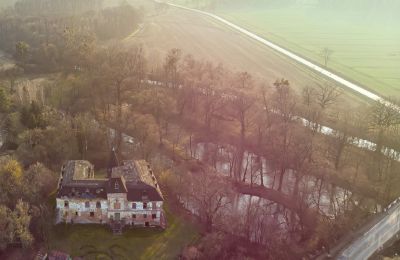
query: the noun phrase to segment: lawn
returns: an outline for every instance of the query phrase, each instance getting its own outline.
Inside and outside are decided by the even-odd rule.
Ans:
[[[198,230],[194,225],[166,210],[168,223],[168,227],[164,230],[152,228],[137,228],[125,230],[122,235],[113,235],[109,229],[105,226],[97,225],[74,225],[62,224],[54,226],[50,238],[50,248],[67,252],[74,256],[81,256],[88,259],[176,259],[184,246],[194,241],[199,237]]]
[[[400,99],[400,19],[395,17],[348,10],[344,12],[329,10],[323,10],[312,5],[298,3],[293,5],[284,7],[236,8],[218,8],[213,12],[247,29],[316,63],[323,65],[324,61],[321,54],[322,49],[327,48],[334,51],[328,64],[328,68],[346,77],[383,96],[393,96]],[[176,0],[175,3],[186,4],[186,0]]]

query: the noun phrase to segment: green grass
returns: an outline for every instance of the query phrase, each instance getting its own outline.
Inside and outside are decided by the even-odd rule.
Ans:
[[[81,256],[87,259],[176,259],[184,246],[194,241],[199,237],[198,230],[193,224],[189,223],[181,218],[173,215],[168,210],[166,211],[168,226],[165,230],[150,228],[137,228],[125,230],[122,235],[113,235],[109,229],[105,226],[97,225],[74,225],[62,224],[54,226],[50,238],[50,248],[70,253],[73,256]]]
[[[324,64],[320,53],[322,49],[326,47],[334,51],[330,61],[328,67],[351,79],[384,96],[400,96],[400,19],[391,20],[380,17],[368,17],[362,13],[350,12],[343,14],[333,13],[309,7],[297,7],[287,8],[234,10],[216,13],[254,32],[319,64]]]

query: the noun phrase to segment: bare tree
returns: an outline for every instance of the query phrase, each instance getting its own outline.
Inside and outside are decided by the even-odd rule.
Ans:
[[[303,98],[303,102],[304,112],[310,128],[315,132],[319,131],[323,123],[324,118],[325,119],[328,108],[332,106],[338,102],[342,93],[341,89],[339,87],[328,84],[317,84],[317,87],[308,87],[304,88],[302,94]]]
[[[118,152],[122,142],[123,118],[123,108],[126,103],[127,98],[129,97],[128,93],[134,89],[140,87],[136,85],[141,81],[137,78],[143,77],[144,63],[143,53],[141,48],[136,48],[132,50],[125,50],[119,46],[112,46],[100,55],[96,60],[101,64],[95,74],[95,79],[98,83],[103,84],[108,91],[109,95],[112,96],[112,104],[115,109],[115,118],[114,122],[116,133],[114,143],[115,148]]]
[[[254,86],[253,79],[252,81],[251,75],[246,72],[243,72],[236,75],[232,78],[231,88],[229,90],[231,93],[232,97],[230,109],[232,114],[233,119],[237,121],[240,125],[239,144],[237,155],[237,159],[235,167],[235,177],[238,181],[241,179],[243,158],[245,149],[245,141],[248,128],[250,121],[250,110],[254,105],[255,98],[250,94]]]
[[[365,116],[362,115],[364,111],[359,109],[355,109],[350,111],[347,109],[341,109],[331,118],[337,129],[334,134],[334,136],[330,136],[329,139],[328,148],[332,155],[335,168],[337,171],[342,166],[342,160],[344,164],[347,160],[347,155],[345,152],[347,148],[354,139],[356,137],[365,136],[367,131]]]
[[[392,105],[379,101],[378,101],[371,107],[369,115],[370,115],[369,126],[370,131],[376,141],[375,156],[375,163],[378,168],[378,179],[381,180],[383,176],[382,161],[384,155],[382,154],[383,148],[384,143],[390,135],[390,132],[395,131],[399,127],[400,123],[400,114],[397,109],[396,102],[391,100]]]
[[[169,51],[166,57],[164,62],[165,78],[165,82],[167,86],[172,86],[173,88],[177,88],[179,84],[179,66],[182,54],[182,50],[175,48]]]
[[[317,103],[323,110],[331,106],[337,102],[342,93],[341,89],[337,86],[333,86],[329,84],[318,84],[316,91],[314,91],[315,98]]]
[[[326,47],[321,50],[321,55],[324,61],[325,68],[326,66],[327,68],[328,62],[329,62],[331,57],[334,52],[334,51]]]
[[[289,166],[290,159],[288,155],[290,145],[293,140],[292,131],[292,124],[295,117],[294,113],[296,106],[296,97],[294,93],[290,87],[289,80],[282,79],[278,80],[274,83],[275,89],[272,100],[273,100],[273,108],[279,119],[279,122],[276,127],[280,129],[276,131],[276,134],[274,144],[274,154],[275,166],[279,172],[279,179],[278,190],[281,191],[285,174],[290,165]]]
[[[193,208],[203,222],[207,231],[212,233],[213,226],[217,220],[222,218],[224,214],[224,209],[232,203],[233,190],[229,183],[225,180],[217,173],[211,170],[202,168],[197,171],[186,173],[182,178],[181,184],[184,187],[177,189],[182,191],[181,197],[185,200],[189,200],[188,202]]]

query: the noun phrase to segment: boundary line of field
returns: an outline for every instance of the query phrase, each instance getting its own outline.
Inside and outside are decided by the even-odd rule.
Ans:
[[[255,34],[221,17],[211,13],[175,4],[167,2],[164,3],[170,6],[194,12],[210,17],[226,25],[259,42],[284,55],[299,63],[304,65],[309,68],[325,76],[363,96],[368,98],[374,101],[378,101],[390,107],[395,109],[400,112],[400,108],[378,95],[347,80],[303,58],[271,42],[266,39]],[[160,1],[155,1],[160,3]]]

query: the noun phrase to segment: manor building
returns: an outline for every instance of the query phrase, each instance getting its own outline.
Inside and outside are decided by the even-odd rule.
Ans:
[[[165,220],[163,210],[163,196],[157,181],[149,164],[145,160],[134,161],[132,160],[124,161],[119,165],[110,166],[108,170],[107,177],[102,179],[95,178],[94,167],[90,162],[81,160],[67,161],[62,167],[60,176],[56,201],[56,206],[57,214],[56,223],[78,223],[83,224],[87,223],[110,224],[112,228],[116,227],[120,231],[124,225],[153,226],[158,226],[165,227]]]

